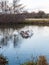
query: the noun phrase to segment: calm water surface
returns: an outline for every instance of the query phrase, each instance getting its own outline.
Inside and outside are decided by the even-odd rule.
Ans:
[[[0,48],[1,46],[0,50],[0,54],[2,54],[6,57],[8,58],[9,64],[7,65],[19,65],[24,62],[27,61],[31,60],[33,55],[35,58],[36,56],[43,55],[47,56],[49,59],[49,27],[47,26],[26,26],[18,29],[11,29],[13,28],[7,29],[0,29]],[[15,44],[13,38],[13,37],[8,40],[6,38],[5,42],[2,41],[1,43],[1,39],[3,35],[5,35],[3,36],[8,35],[12,35],[14,31],[18,30],[20,32],[22,30],[28,30],[28,29],[33,31],[33,36],[29,38],[26,39],[21,37],[22,36],[18,35],[18,40],[17,38]]]

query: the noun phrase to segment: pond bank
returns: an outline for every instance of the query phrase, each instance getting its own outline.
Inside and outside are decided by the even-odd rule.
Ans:
[[[25,26],[26,25],[32,25],[45,26],[49,26],[49,20],[23,20],[25,21],[18,22],[14,22],[4,23],[0,23],[0,28],[11,28],[9,27],[15,28],[19,27],[20,28]]]
[[[25,19],[24,23],[28,24],[37,25],[43,25],[41,26],[45,25],[49,25],[49,19],[45,19],[39,18],[40,19],[36,18],[32,19],[31,18],[29,19]]]

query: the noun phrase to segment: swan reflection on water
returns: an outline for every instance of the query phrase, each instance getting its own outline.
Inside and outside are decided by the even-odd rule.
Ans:
[[[20,32],[20,35],[24,38],[28,38],[32,37],[33,33],[33,31],[32,30],[28,30],[24,31],[24,30]]]

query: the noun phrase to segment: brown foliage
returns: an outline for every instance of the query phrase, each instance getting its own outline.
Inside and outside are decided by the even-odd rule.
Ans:
[[[6,58],[4,56],[0,55],[0,63],[1,65],[5,65],[9,63],[8,62]]]
[[[4,14],[0,15],[0,23],[15,23],[13,22],[17,23],[24,20],[24,19],[23,15],[19,14]]]
[[[37,65],[48,65],[47,62],[46,57],[44,56],[39,56],[38,60]]]

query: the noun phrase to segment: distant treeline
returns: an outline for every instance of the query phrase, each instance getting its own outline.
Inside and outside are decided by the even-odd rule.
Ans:
[[[37,12],[30,12],[32,13],[25,12],[24,11],[23,16],[25,16],[25,18],[49,18],[49,12],[48,14],[43,11],[38,11],[40,12],[35,13]]]

